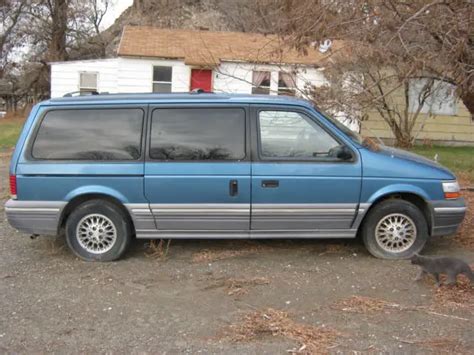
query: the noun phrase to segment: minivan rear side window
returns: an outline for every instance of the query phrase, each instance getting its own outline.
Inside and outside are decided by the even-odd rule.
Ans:
[[[154,109],[152,117],[150,155],[151,159],[178,161],[207,161],[240,160],[245,158],[245,110],[238,108],[188,108],[178,109],[171,108],[169,109]]]
[[[138,160],[141,155],[141,145],[144,114],[143,109],[133,108],[115,109],[82,109],[54,110],[47,112],[42,121],[33,144],[31,154],[34,159],[47,160],[90,160],[95,161],[126,160]]]

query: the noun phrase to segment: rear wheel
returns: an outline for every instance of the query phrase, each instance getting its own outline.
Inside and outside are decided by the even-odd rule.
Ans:
[[[127,250],[131,240],[131,227],[126,214],[114,204],[105,200],[95,199],[83,203],[76,208],[69,216],[66,223],[66,238],[69,248],[79,257],[88,261],[111,261],[120,258]]]
[[[408,258],[419,252],[424,246],[428,238],[428,225],[425,217],[418,207],[408,201],[396,199],[391,199],[382,202],[369,211],[362,228],[362,237],[367,250],[375,257],[387,259],[403,259]]]

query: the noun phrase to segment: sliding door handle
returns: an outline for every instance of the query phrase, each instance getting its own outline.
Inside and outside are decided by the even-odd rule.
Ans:
[[[229,185],[229,195],[232,196],[236,196],[238,193],[238,181],[236,180],[230,180]]]
[[[279,181],[277,180],[263,180],[261,184],[262,187],[265,188],[275,188],[279,187]]]

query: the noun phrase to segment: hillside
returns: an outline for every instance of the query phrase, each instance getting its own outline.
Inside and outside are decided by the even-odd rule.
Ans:
[[[222,1],[216,2],[212,0],[177,0],[173,1],[165,0],[154,1],[145,0],[135,1],[134,5],[123,12],[113,25],[103,32],[103,36],[107,39],[108,44],[106,54],[108,57],[115,56],[122,30],[125,25],[145,25],[166,28],[197,29],[207,29],[213,31],[226,31],[231,30],[246,31],[245,26],[241,26],[238,21],[229,21],[229,17],[237,18],[233,15],[239,12],[235,2],[231,1]],[[87,58],[92,55],[86,55]]]

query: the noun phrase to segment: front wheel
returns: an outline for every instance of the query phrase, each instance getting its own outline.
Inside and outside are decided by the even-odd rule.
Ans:
[[[85,202],[77,207],[69,216],[66,223],[66,240],[69,247],[77,256],[87,261],[110,261],[118,259],[126,252],[131,240],[131,228],[126,215],[114,204],[104,200],[97,199]]]
[[[362,237],[367,250],[375,257],[387,259],[405,259],[410,257],[419,252],[424,246],[428,238],[428,225],[425,217],[418,207],[408,201],[396,199],[391,199],[382,202],[369,211],[362,228]]]

